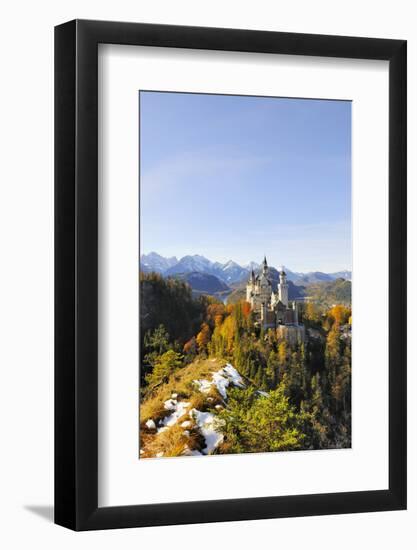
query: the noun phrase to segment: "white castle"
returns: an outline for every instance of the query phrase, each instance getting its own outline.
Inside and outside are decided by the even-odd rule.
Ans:
[[[289,301],[289,286],[287,281],[286,274],[282,268],[279,274],[279,282],[275,293],[273,289],[266,257],[264,257],[260,273],[256,275],[253,268],[246,286],[246,301],[249,302],[258,319],[257,323],[265,329],[273,328],[278,330],[278,335],[293,342],[304,341],[305,337],[304,326],[298,322],[298,310],[296,301],[293,301],[290,308]]]

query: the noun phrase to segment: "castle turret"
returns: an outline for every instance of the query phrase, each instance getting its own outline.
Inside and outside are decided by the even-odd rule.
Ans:
[[[294,299],[293,303],[294,319],[294,324],[298,325],[298,309],[296,301]]]
[[[256,280],[254,271],[252,268],[251,273],[246,286],[246,301],[250,303],[253,307],[253,302],[252,298],[255,290],[255,286]]]
[[[286,277],[286,273],[282,269],[279,275],[279,277],[278,291],[280,300],[287,308],[288,306],[288,285]]]
[[[262,272],[258,279],[258,288],[259,300],[267,305],[270,301],[272,293],[272,286],[271,282],[269,278],[269,269],[265,255],[262,265]]]

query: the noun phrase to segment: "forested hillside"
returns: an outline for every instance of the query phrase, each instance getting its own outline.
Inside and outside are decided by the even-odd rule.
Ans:
[[[190,287],[181,281],[150,273],[141,275],[141,394],[140,427],[141,458],[202,454],[336,448],[349,447],[351,443],[351,331],[351,309],[343,304],[329,306],[321,301],[301,305],[300,321],[304,323],[308,336],[306,342],[291,345],[273,329],[265,331],[256,326],[250,305],[243,301],[226,305],[211,297],[204,296],[194,299]]]
[[[339,278],[334,281],[312,284],[306,287],[305,292],[308,297],[314,301],[328,306],[335,303],[339,303],[347,305],[351,305],[351,282],[342,278]]]

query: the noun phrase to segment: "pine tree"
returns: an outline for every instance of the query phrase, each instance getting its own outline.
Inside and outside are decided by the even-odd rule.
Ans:
[[[170,375],[176,370],[182,366],[182,361],[183,357],[178,353],[173,350],[169,350],[156,358],[152,372],[145,376],[150,391],[162,383],[167,381]]]

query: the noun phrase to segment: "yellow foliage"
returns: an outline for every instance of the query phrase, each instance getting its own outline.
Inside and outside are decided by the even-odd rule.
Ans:
[[[284,366],[286,362],[288,357],[288,344],[286,340],[283,340],[278,346],[278,357],[279,363]]]
[[[223,316],[219,314],[220,315],[216,315],[214,319],[215,327],[218,327],[222,324],[223,320]]]
[[[337,324],[329,332],[327,336],[327,342],[326,349],[329,357],[336,361],[339,356],[340,348],[340,334]]]
[[[320,311],[316,304],[312,302],[307,302],[304,314],[304,317],[308,320],[315,322],[318,322],[320,319]]]
[[[328,313],[328,317],[332,318],[334,322],[337,326],[348,323],[351,315],[351,309],[342,305],[335,305],[330,309]]]
[[[233,345],[235,336],[236,326],[234,318],[231,316],[227,316],[220,328],[220,332],[226,343],[226,349],[229,354],[233,351]]]
[[[210,329],[206,322],[201,325],[201,330],[198,334],[196,338],[197,344],[200,351],[205,351],[207,347],[207,345],[210,340]]]

